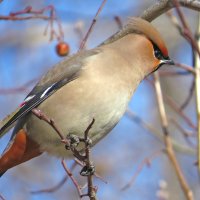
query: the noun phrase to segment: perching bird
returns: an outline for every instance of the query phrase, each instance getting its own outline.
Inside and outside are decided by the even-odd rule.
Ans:
[[[3,120],[0,124],[0,138],[14,126],[14,130],[9,144],[0,159],[0,175],[10,168],[39,155],[43,152],[47,152],[55,156],[70,157],[70,151],[66,150],[60,138],[50,125],[34,116],[31,111],[34,108],[38,108],[50,118],[52,118],[65,136],[71,135],[83,136],[85,131],[93,119],[96,119],[89,133],[89,137],[95,144],[110,132],[123,115],[132,96],[139,83],[148,75],[156,70],[163,64],[173,64],[173,61],[169,58],[166,46],[161,36],[155,28],[148,22],[139,18],[131,18],[128,24],[120,31],[116,35],[92,50],[83,50],[62,61],[56,65],[45,75],[41,79],[26,98],[21,106],[14,113]]]

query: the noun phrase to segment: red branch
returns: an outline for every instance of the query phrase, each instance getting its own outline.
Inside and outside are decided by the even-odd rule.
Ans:
[[[180,3],[176,0],[173,0],[173,2],[175,6],[177,12],[183,26],[183,29],[179,29],[181,30],[180,33],[188,40],[191,45],[193,49],[195,49],[199,56],[200,58],[200,50],[196,41],[194,38],[192,33],[188,25],[184,15],[183,14],[180,7]]]
[[[92,31],[99,15],[103,8],[107,0],[103,0],[103,1],[96,13],[94,18],[93,19],[88,31],[87,32],[84,38],[81,43],[79,50],[79,51],[83,49],[85,46],[85,44],[88,39],[88,38]]]
[[[81,188],[78,183],[73,176],[73,175],[69,169],[68,168],[63,158],[61,162],[62,164],[64,169],[69,177],[72,181],[76,188],[80,197],[82,196],[82,193]]]
[[[48,23],[44,33],[46,34],[48,30],[49,26],[50,28],[50,41],[54,39],[54,35],[56,37],[58,41],[62,41],[64,39],[64,35],[61,24],[56,15],[55,9],[53,5],[49,5],[39,10],[32,10],[34,9],[30,6],[28,6],[24,9],[19,11],[13,12],[9,12],[11,13],[7,16],[0,15],[0,20],[11,20],[15,21],[17,20],[19,21],[24,20],[37,19],[41,19],[48,20]],[[57,24],[58,28],[58,33],[55,31],[54,26],[54,22]],[[50,12],[49,16],[44,15],[44,14],[46,11],[50,11]]]
[[[124,190],[125,190],[129,188],[130,186],[131,188],[132,183],[133,185],[135,181],[138,176],[142,170],[145,166],[150,166],[152,161],[162,153],[162,150],[158,150],[160,151],[157,151],[153,153],[148,157],[142,160],[142,161],[138,166],[134,174],[129,182],[130,183],[128,183],[121,189]]]

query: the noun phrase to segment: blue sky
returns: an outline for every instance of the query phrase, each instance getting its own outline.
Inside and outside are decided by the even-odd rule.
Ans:
[[[150,168],[145,167],[138,177],[134,186],[123,192],[119,189],[130,179],[140,162],[151,153],[162,148],[162,146],[155,137],[131,121],[125,116],[111,133],[99,144],[94,149],[94,160],[100,165],[100,169],[104,171],[103,176],[110,183],[106,185],[99,181],[96,181],[99,187],[98,195],[100,199],[120,199],[127,200],[132,199],[137,200],[156,199],[156,193],[159,181],[164,179],[170,182],[175,177],[171,173],[169,164],[165,156],[161,156],[153,162]],[[0,72],[1,76],[0,83],[0,88],[14,88],[19,87],[31,80],[36,80],[52,66],[62,59],[56,55],[55,50],[56,40],[49,42],[48,37],[43,35],[46,22],[41,20],[17,21],[16,22],[0,20],[0,58]],[[13,169],[8,171],[0,180],[0,193],[7,199],[28,199],[33,200],[42,199],[46,200],[61,199],[66,199],[67,194],[76,192],[70,181],[60,190],[53,194],[31,195],[29,191],[31,190],[51,187],[61,179],[64,173],[57,158],[53,158],[49,156],[43,156]],[[79,39],[74,30],[74,24],[81,20],[84,24],[83,31],[86,32],[89,25],[101,2],[100,0],[69,0],[56,2],[54,1],[5,1],[0,4],[0,11],[1,15],[8,15],[10,11],[16,11],[21,10],[27,6],[32,5],[36,10],[48,5],[53,4],[62,23],[65,35],[65,39],[69,44],[73,52],[77,52]],[[122,1],[110,0],[106,4],[100,16],[95,28],[88,42],[88,48],[92,47],[104,40],[118,30],[113,18],[117,15],[124,21],[130,16],[141,14],[143,7],[148,7],[149,2],[126,0]],[[152,124],[159,129],[159,117],[152,87],[144,81],[139,87],[130,103],[131,109],[141,117]],[[34,83],[27,88],[27,92],[20,92],[12,93],[8,95],[0,94],[0,118],[13,111],[20,103],[34,85]],[[181,41],[173,51],[173,56],[179,61],[191,64],[190,47]],[[3,150],[10,136],[5,136],[0,142],[0,149]],[[193,178],[197,173],[190,172],[188,176],[191,180],[191,184],[196,182]],[[175,188],[181,193],[177,181],[176,180],[170,188]],[[188,109],[191,119],[195,119],[194,110]],[[180,83],[185,83],[189,84],[191,80],[190,79],[180,79]],[[168,89],[172,94],[178,91],[173,91],[167,84]],[[167,41],[169,46],[173,46],[171,41]],[[192,166],[187,164],[186,171]],[[162,33],[168,35],[167,37],[174,37],[167,33]],[[162,32],[162,27],[157,28]],[[182,197],[180,193],[177,199]],[[185,159],[195,159],[193,157]],[[105,165],[109,164],[104,170]]]

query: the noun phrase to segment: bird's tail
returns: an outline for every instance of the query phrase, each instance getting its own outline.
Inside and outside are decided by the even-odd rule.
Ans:
[[[26,133],[22,128],[14,137],[9,143],[7,147],[0,158],[0,177],[9,169],[26,161],[30,159],[40,155],[42,153],[39,149],[39,148],[38,144],[28,137]]]
[[[12,120],[15,115],[15,114],[19,112],[20,108],[17,108],[14,112],[8,115],[2,120],[0,120],[0,138],[5,134],[12,128],[15,126],[16,122],[16,120],[12,121],[14,120]]]

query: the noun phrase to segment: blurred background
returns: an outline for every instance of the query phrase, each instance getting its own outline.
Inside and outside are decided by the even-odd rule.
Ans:
[[[145,158],[152,157],[156,152],[160,152],[164,147],[163,143],[153,134],[126,115],[108,136],[94,147],[92,153],[97,172],[109,183],[106,184],[95,178],[95,183],[98,187],[98,198],[105,200],[111,199],[122,200],[152,200],[156,199],[171,200],[181,200],[185,198],[178,182],[173,168],[166,155],[161,153],[151,161],[150,165],[144,165],[134,182],[127,190],[121,190],[131,180]],[[44,31],[48,21],[38,19],[23,21],[12,21],[0,20],[0,120],[10,113],[20,104],[37,81],[44,73],[56,63],[63,59],[56,54],[55,47],[58,43],[56,39],[50,42],[49,32],[44,36]],[[0,180],[0,194],[7,200],[35,200],[42,199],[47,200],[60,199],[78,200],[78,194],[70,179],[59,189],[52,193],[31,194],[32,191],[48,188],[56,185],[65,175],[59,159],[45,154],[39,157],[18,166],[8,171]],[[55,7],[56,14],[61,21],[64,33],[64,40],[70,45],[70,54],[75,53],[78,49],[81,41],[81,37],[85,35],[96,12],[102,1],[98,0],[66,0],[58,1],[46,0],[34,1],[28,0],[8,1],[4,0],[0,5],[0,14],[4,15],[21,10],[28,6],[32,6],[34,10],[39,10],[51,4]],[[119,1],[108,0],[104,8],[86,45],[88,49],[96,46],[120,29],[114,19],[118,15],[124,24],[129,17],[139,15],[156,1],[150,0],[135,1],[129,0]],[[146,81],[142,81],[129,105],[129,109],[137,116],[152,126],[158,134],[162,135],[154,88]],[[185,152],[177,152],[177,157],[196,200],[200,197],[199,183],[197,169],[194,164],[196,160],[195,152],[196,142],[196,137],[189,138],[189,143],[179,130],[170,122],[170,133],[174,140],[185,147]],[[180,35],[165,13],[153,22],[167,43],[171,59],[192,66],[192,52],[190,46]],[[163,93],[170,96],[180,107],[189,94],[193,78],[190,74],[182,73],[178,76],[161,76]],[[166,106],[168,117],[175,119],[186,131],[195,132],[170,106]],[[182,9],[185,15],[194,34],[197,27],[197,12],[186,9]],[[194,124],[196,124],[195,97],[193,97],[188,105],[183,111]],[[0,140],[0,151],[2,152],[8,141],[11,134],[7,134]],[[73,173],[80,184],[84,185],[86,179],[79,176],[80,166]],[[164,74],[181,69],[164,66],[160,71]],[[67,161],[68,166],[72,166],[72,161]],[[56,24],[54,30],[58,30]],[[82,31],[77,32],[77,28]],[[48,15],[48,11],[44,14]]]

